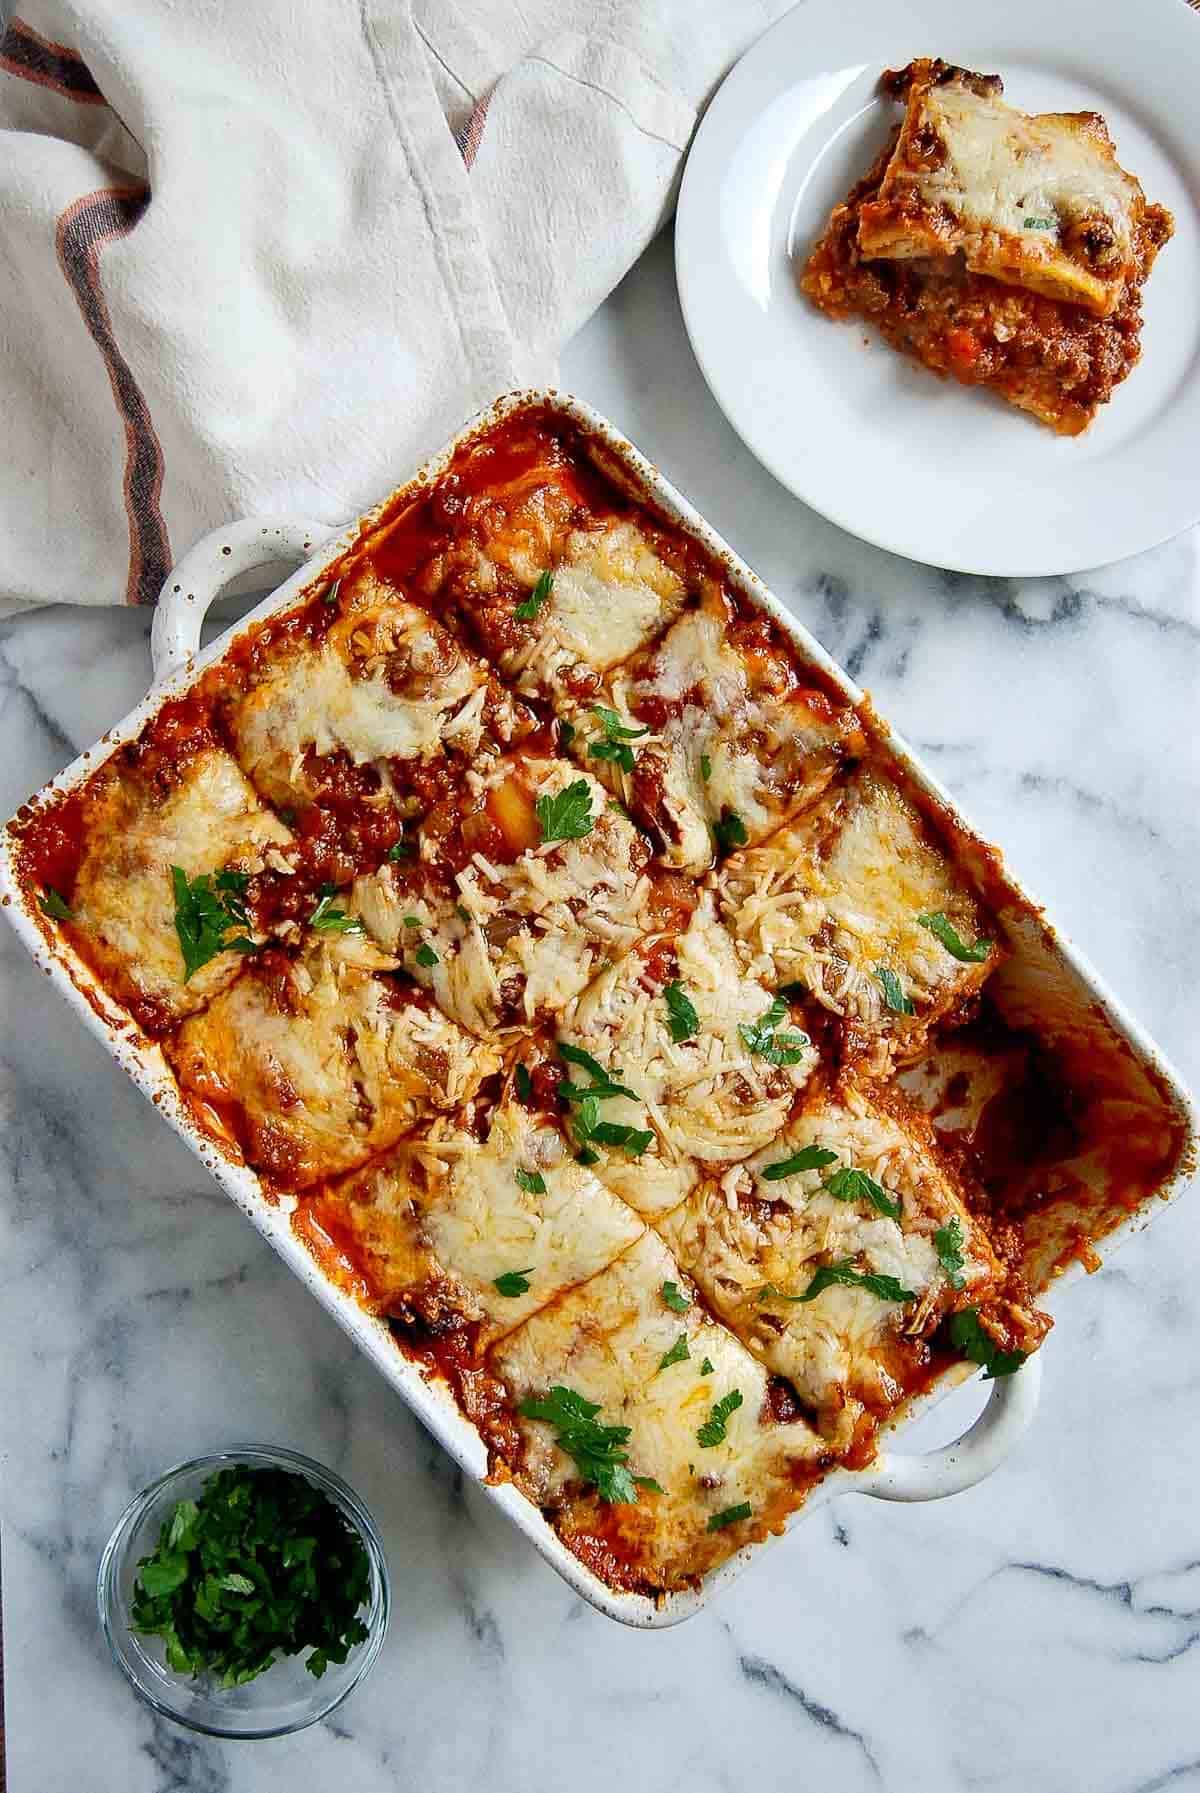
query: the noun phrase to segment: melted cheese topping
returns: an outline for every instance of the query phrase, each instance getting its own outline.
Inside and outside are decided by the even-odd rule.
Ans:
[[[626,658],[668,623],[682,607],[687,593],[682,579],[657,556],[636,524],[612,519],[596,530],[572,530],[566,538],[562,558],[553,569],[553,590],[519,644],[500,657],[501,668],[528,694],[560,687],[564,675],[580,663],[601,671]]]
[[[800,1477],[813,1467],[823,1446],[803,1419],[780,1425],[769,1416],[766,1373],[726,1330],[709,1319],[696,1301],[680,1316],[661,1299],[663,1282],[687,1282],[661,1241],[649,1233],[588,1284],[536,1315],[492,1352],[491,1366],[518,1402],[562,1384],[601,1406],[597,1424],[628,1426],[629,1470],[658,1483],[661,1493],[641,1489],[636,1503],[606,1506],[582,1486],[573,1461],[557,1444],[555,1429],[541,1421],[520,1419],[523,1453],[516,1470],[518,1482],[539,1505],[556,1508],[562,1533],[600,1536],[653,1583],[667,1588],[704,1573],[753,1537],[777,1527],[802,1498]],[[728,1417],[724,1442],[705,1447],[696,1437],[716,1402],[736,1390],[742,1402]],[[709,1532],[710,1518],[745,1501],[753,1508],[750,1519]],[[661,1369],[662,1360],[683,1336],[689,1357]]]
[[[360,935],[310,936],[303,954],[279,973],[252,961],[237,982],[181,1028],[169,1052],[179,1080],[220,1112],[234,1108],[248,1161],[297,1187],[357,1166],[435,1110],[451,1110],[471,1098],[481,1080],[500,1066],[497,1054],[425,1004],[406,997],[405,986],[389,976],[398,963]]]
[[[407,967],[445,1011],[474,1032],[485,1034],[500,1023],[524,1024],[557,1011],[584,988],[603,962],[626,951],[647,928],[651,886],[645,870],[649,851],[629,819],[609,808],[606,792],[590,774],[583,774],[591,797],[592,829],[581,838],[541,843],[509,864],[493,863],[478,855],[457,877],[453,895],[430,882],[416,895],[408,868],[388,865],[355,883],[352,904],[376,939],[392,952],[404,951]],[[580,770],[564,761],[521,759],[520,772],[533,801],[554,796],[581,778]],[[484,790],[511,777],[511,768],[502,761],[479,785]],[[437,955],[433,965],[419,963],[414,954],[422,944]]]
[[[229,726],[239,759],[258,788],[272,801],[285,805],[310,800],[312,793],[304,768],[308,752],[323,757],[342,751],[357,765],[374,765],[390,789],[390,762],[428,759],[438,754],[447,741],[469,756],[483,745],[488,676],[486,665],[470,656],[429,614],[371,576],[361,575],[342,602],[345,610],[318,648],[302,648],[286,654],[259,685],[230,709]]]
[[[773,987],[797,979],[824,1006],[847,1023],[848,1042],[855,1050],[917,1048],[931,1024],[980,986],[1000,958],[996,947],[981,964],[959,962],[917,917],[942,912],[968,946],[996,931],[944,852],[927,836],[913,807],[892,783],[865,771],[758,848],[729,859],[718,878],[720,912],[744,950],[751,972]],[[911,1018],[888,1009],[879,969],[892,971],[915,1012]]]
[[[838,1098],[818,1094],[777,1140],[720,1181],[708,1180],[678,1209],[659,1223],[664,1237],[724,1320],[767,1366],[790,1381],[838,1448],[849,1445],[864,1405],[884,1409],[898,1398],[901,1385],[887,1364],[900,1336],[927,1336],[948,1309],[979,1298],[1001,1278],[1001,1267],[933,1155],[926,1131],[914,1115],[902,1123],[853,1088]],[[769,1284],[784,1297],[804,1294],[818,1266],[847,1262],[859,1272],[891,1276],[915,1298],[900,1304],[862,1287],[830,1286],[808,1302],[759,1297]],[[844,1202],[824,1187],[838,1168],[865,1171],[902,1210],[897,1220],[881,1213],[864,1197]],[[933,1234],[957,1218],[964,1244],[964,1292],[954,1292],[939,1261]],[[762,1171],[813,1145],[836,1153],[836,1163],[769,1181]]]
[[[602,730],[589,707],[574,711],[575,750],[663,840],[665,863],[698,872],[713,862],[713,824],[730,811],[741,819],[749,842],[757,841],[823,790],[858,737],[857,719],[849,708],[832,717],[816,713],[798,692],[777,693],[757,687],[753,667],[728,639],[726,610],[719,594],[708,594],[700,607],[677,620],[656,649],[615,676],[604,701],[620,715],[623,725],[637,729],[639,706],[661,700],[682,705],[653,733],[633,742],[634,772],[588,757],[589,742],[602,738]]]
[[[195,1012],[235,978],[244,961],[240,952],[219,953],[184,983],[184,965],[175,926],[175,901],[171,868],[178,864],[190,879],[224,870],[262,871],[265,849],[291,842],[288,828],[260,804],[251,786],[228,755],[213,747],[196,755],[165,798],[134,773],[107,771],[88,788],[86,829],[73,902],[76,925],[87,938],[89,954],[118,994],[139,1005],[149,1003],[166,1023]]]
[[[364,1258],[377,1308],[441,1331],[455,1316],[479,1323],[478,1350],[512,1330],[548,1302],[605,1267],[644,1231],[643,1225],[573,1158],[559,1130],[512,1105],[496,1111],[483,1144],[451,1120],[439,1121],[396,1148],[386,1160],[352,1176],[322,1197],[321,1213],[331,1215]],[[502,1295],[495,1281],[507,1272],[522,1272],[528,1287],[524,1293]],[[545,1188],[532,1190],[517,1181],[517,1173],[539,1175]]]
[[[963,251],[969,269],[1057,298],[1079,303],[1102,317],[1114,310],[1136,261],[1135,231],[1146,204],[1139,183],[1118,166],[1103,120],[1093,113],[1028,116],[962,81],[913,80],[903,132],[876,199],[862,207],[859,241],[865,255],[899,257]]]
[[[647,946],[634,952],[600,977],[563,1013],[560,1038],[591,1053],[634,1097],[608,1097],[602,1104],[602,1120],[653,1132],[653,1144],[636,1160],[616,1148],[599,1146],[598,1176],[642,1213],[655,1214],[681,1200],[700,1175],[700,1165],[723,1164],[743,1157],[774,1137],[783,1127],[796,1092],[805,1084],[817,1061],[816,1051],[805,1038],[796,1064],[776,1067],[747,1047],[738,1029],[759,1022],[772,1005],[772,993],[741,973],[732,942],[706,903],[695,912],[686,932],[674,942],[679,981],[697,1013],[698,1027],[691,1039],[675,1042],[661,985],[646,980]],[[785,1021],[778,1031],[798,1032]]]

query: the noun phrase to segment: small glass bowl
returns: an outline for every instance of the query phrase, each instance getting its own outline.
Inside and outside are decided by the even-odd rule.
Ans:
[[[122,1514],[104,1550],[96,1579],[99,1616],[112,1656],[137,1694],[161,1715],[201,1733],[226,1738],[261,1739],[293,1733],[325,1717],[346,1698],[374,1664],[386,1635],[390,1604],[390,1581],[380,1538],[369,1513],[342,1478],[307,1457],[280,1447],[235,1446],[176,1466],[137,1495]],[[138,1635],[130,1629],[130,1610],[139,1559],[156,1550],[161,1524],[179,1499],[198,1498],[204,1481],[219,1469],[234,1466],[276,1468],[297,1473],[328,1497],[361,1538],[370,1563],[369,1604],[358,1615],[368,1631],[365,1640],[351,1649],[344,1664],[330,1663],[322,1677],[312,1676],[305,1666],[306,1654],[278,1657],[269,1669],[248,1684],[225,1689],[206,1677],[190,1678],[167,1667],[161,1638]]]

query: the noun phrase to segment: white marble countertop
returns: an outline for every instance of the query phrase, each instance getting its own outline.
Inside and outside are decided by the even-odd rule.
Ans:
[[[295,1793],[295,1789],[553,1789],[720,1793],[797,1788],[1132,1793],[1200,1788],[1200,1520],[1200,1311],[1194,1297],[1200,1204],[1186,1198],[1071,1298],[1047,1347],[1044,1406],[1032,1432],[993,1480],[948,1502],[910,1509],[849,1496],[822,1511],[690,1625],[650,1636],[622,1630],[581,1604],[460,1476],[54,996],[7,930],[0,930],[4,1022],[0,1044],[4,1180],[0,1362],[4,1439],[3,1597],[11,1793]],[[1195,1084],[1200,1078],[1195,966],[1200,926],[1200,537],[1189,538],[1086,578],[1009,584],[942,574],[869,550],[805,510],[750,459],[712,403],[686,346],[665,239],[653,249],[565,356],[564,383],[606,412],[663,467],[897,722]],[[237,1438],[285,1442],[339,1467],[371,1505],[384,1533],[397,1595],[392,1630],[374,1675],[331,1721],[287,1741],[233,1746],[192,1737],[139,1707],[111,1665],[96,1622],[92,1584],[101,1543],[129,1494],[174,1460]],[[54,611],[0,626],[0,814],[8,811],[134,703],[146,684],[148,615]],[[977,1396],[967,1390],[921,1424],[927,1443],[951,1436]]]

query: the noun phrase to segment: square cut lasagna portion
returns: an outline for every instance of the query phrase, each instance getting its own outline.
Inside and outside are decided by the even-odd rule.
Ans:
[[[647,838],[610,801],[602,785],[566,760],[520,754],[474,774],[410,836],[416,851],[355,882],[353,905],[377,941],[403,958],[412,976],[462,1025],[484,1036],[497,1027],[527,1026],[558,1013],[604,967],[652,929],[687,911],[693,895],[679,880],[655,871]]]
[[[598,1177],[640,1212],[651,1216],[677,1204],[705,1170],[711,1174],[762,1146],[782,1130],[794,1099],[817,1065],[817,1053],[807,1035],[792,1020],[787,1003],[741,969],[730,937],[705,900],[682,931],[642,942],[591,984],[562,1014],[559,1045],[572,1076],[565,1090],[578,1143],[595,1156]]]
[[[612,674],[600,701],[571,710],[572,752],[607,782],[662,845],[663,861],[693,873],[712,865],[718,845],[755,842],[821,792],[840,767],[863,748],[862,733],[853,707],[802,677],[766,616],[740,614],[718,583],[709,580],[699,604],[675,621],[661,641]]]
[[[751,974],[772,988],[795,983],[835,1019],[842,1054],[878,1071],[919,1052],[932,1026],[963,1012],[1002,957],[992,921],[912,804],[892,781],[864,768],[758,847],[730,858],[718,877],[719,908]]]
[[[351,929],[309,934],[296,954],[272,947],[254,956],[236,982],[181,1027],[166,1050],[177,1076],[215,1129],[236,1141],[249,1163],[275,1182],[299,1188],[358,1166],[436,1111],[451,1111],[470,1099],[483,1079],[499,1069],[499,1055],[446,1018],[399,971],[397,960]]]
[[[1141,290],[1174,225],[1169,211],[1145,202],[1139,185],[1117,167],[1102,122],[1092,113],[1027,119],[998,102],[997,81],[934,63],[919,63],[884,82],[910,97],[904,125],[830,219],[801,273],[801,289],[818,308],[837,318],[858,317],[875,326],[890,345],[941,375],[986,388],[1065,435],[1081,433],[1140,358]]]
[[[317,615],[328,624],[319,635],[286,631],[260,649],[248,690],[226,703],[225,721],[238,761],[266,800],[300,816],[299,827],[310,832],[321,825],[318,812],[328,812],[346,848],[347,837],[375,859],[399,834],[399,818],[422,813],[470,763],[485,762],[531,731],[535,720],[499,683],[487,665],[428,612],[367,565],[335,582]]]
[[[981,1227],[969,1215],[947,1166],[939,1162],[929,1124],[893,1093],[814,1085],[806,1092],[800,1111],[776,1140],[718,1181],[705,1180],[683,1205],[657,1223],[671,1249],[696,1280],[716,1312],[771,1371],[787,1378],[839,1454],[870,1438],[875,1422],[897,1404],[928,1358],[927,1340],[947,1313],[971,1304],[985,1310],[1003,1291],[1006,1273]],[[996,1307],[999,1322],[1018,1331],[1020,1349],[1041,1338],[1031,1316]]]
[[[244,941],[256,934],[241,903],[248,881],[271,866],[286,871],[290,831],[259,800],[232,757],[211,743],[192,753],[124,751],[87,785],[83,799],[82,850],[72,897],[74,933],[79,945],[112,990],[151,1035],[162,1035],[233,982],[244,962],[240,950],[218,951],[192,972],[185,961],[178,926],[178,872],[196,891],[196,904],[223,909],[230,922],[224,934]]]
[[[567,1546],[611,1585],[663,1590],[690,1585],[749,1541],[781,1528],[825,1463],[826,1447],[786,1394],[728,1331],[707,1316],[662,1240],[649,1232],[591,1281],[540,1311],[493,1349],[488,1365],[508,1391],[518,1413],[519,1439],[508,1464],[520,1488],[551,1516]],[[580,1399],[590,1407],[593,1425],[618,1430],[607,1446],[624,1460],[615,1466],[639,1482],[632,1492],[608,1501],[580,1473],[579,1460],[558,1442],[564,1433],[546,1420],[520,1413],[527,1402],[577,1412]]]
[[[435,1120],[401,1142],[384,1158],[307,1198],[301,1212],[337,1244],[366,1289],[369,1306],[432,1336],[469,1329],[474,1358],[555,1297],[599,1272],[642,1234],[644,1225],[578,1162],[555,1121],[509,1100],[479,1120],[468,1112]]]

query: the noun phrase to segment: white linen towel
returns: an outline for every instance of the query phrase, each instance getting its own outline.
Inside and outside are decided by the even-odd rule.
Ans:
[[[339,524],[386,491],[475,410],[509,387],[552,379],[555,352],[614,285],[669,214],[682,156],[702,106],[728,65],[783,6],[776,0],[164,0],[22,0],[0,43],[0,615],[37,602],[152,603],[170,566],[202,533],[235,516],[285,512]]]

